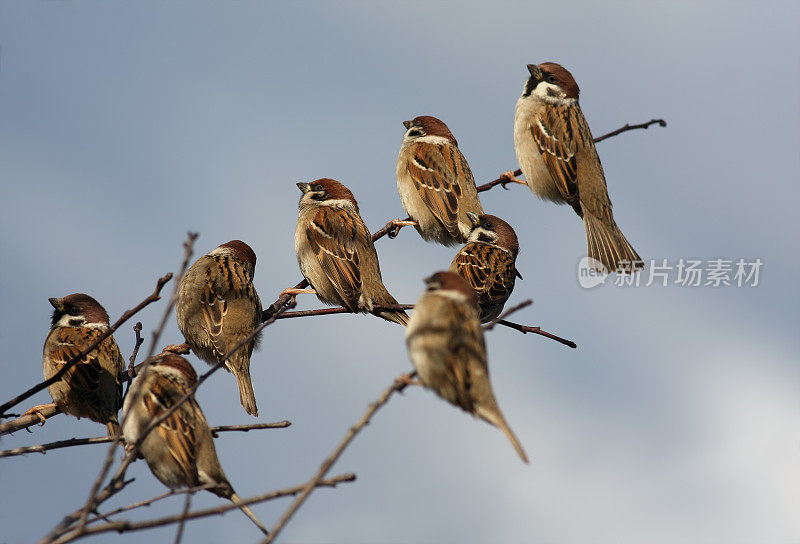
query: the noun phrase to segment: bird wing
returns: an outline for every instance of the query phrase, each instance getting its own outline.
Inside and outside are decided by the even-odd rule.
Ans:
[[[102,397],[109,393],[100,390],[103,374],[109,374],[116,380],[114,411],[118,410],[121,406],[122,394],[121,375],[124,369],[124,361],[113,337],[108,337],[96,348],[81,359],[66,372],[63,380],[68,383],[71,390],[80,394],[94,405],[98,402],[102,402]],[[59,327],[55,332],[57,336],[55,344],[50,351],[50,360],[58,370],[96,341],[106,331],[96,328]]]
[[[474,242],[468,244],[455,256],[454,263],[456,270],[470,285],[477,292],[481,306],[505,302],[513,290],[517,273],[512,255],[499,247],[484,243]]]
[[[459,149],[452,145],[420,142],[413,145],[409,151],[411,157],[407,162],[407,169],[418,193],[430,211],[442,224],[447,231],[457,240],[463,239],[458,227],[459,205],[463,192],[463,188],[475,185],[473,176],[465,158]]]
[[[233,317],[227,315],[234,306],[239,307],[245,301],[248,306],[253,306],[250,312],[242,312],[249,316],[253,315],[253,324],[247,323],[251,327],[238,327],[234,325],[235,330],[241,328],[244,335],[243,339],[258,322],[257,316],[260,316],[260,301],[253,285],[252,278],[246,266],[228,255],[217,255],[213,257],[213,264],[207,267],[205,273],[205,284],[202,291],[200,300],[203,314],[212,346],[218,357],[223,357],[234,345],[227,345],[223,332],[230,327],[230,322],[241,313],[236,311],[231,312]]]
[[[199,429],[205,419],[194,398],[190,398],[179,407],[157,426],[152,432],[157,432],[161,439],[166,443],[169,454],[185,474],[187,482],[198,482],[196,463],[200,434]],[[152,380],[148,391],[141,399],[149,420],[158,418],[179,401],[185,393],[183,388],[174,384],[171,378],[162,375]]]
[[[574,201],[578,195],[578,186],[577,182],[579,167],[577,154],[581,149],[589,147],[593,150],[594,144],[586,121],[578,105],[552,105],[542,108],[531,124],[530,129],[532,136],[553,179],[556,183],[563,197],[568,201]]]
[[[321,207],[305,230],[306,237],[327,278],[331,281],[340,296],[351,311],[357,310],[363,282],[360,268],[361,258],[359,254],[371,239],[369,233],[359,215],[355,211],[339,208]]]

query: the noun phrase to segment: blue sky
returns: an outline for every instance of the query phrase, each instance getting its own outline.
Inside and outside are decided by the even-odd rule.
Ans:
[[[257,253],[256,287],[267,305],[300,278],[293,249],[299,182],[330,176],[350,186],[372,231],[403,214],[396,191],[395,164],[406,118],[432,113],[449,124],[480,183],[516,166],[512,133],[514,106],[531,62],[558,61],[571,70],[582,89],[581,104],[595,136],[629,123],[664,117],[670,126],[629,133],[598,144],[619,225],[644,259],[761,259],[764,263],[758,288],[579,287],[575,268],[585,248],[583,228],[571,210],[539,201],[521,186],[482,194],[483,207],[511,222],[520,238],[519,281],[512,301],[536,301],[514,318],[576,340],[579,350],[506,329],[488,333],[489,362],[498,402],[532,460],[521,465],[501,433],[418,389],[390,401],[333,470],[357,472],[358,482],[315,494],[284,533],[285,542],[371,542],[711,543],[795,542],[800,534],[800,459],[798,455],[798,243],[796,222],[800,64],[797,3],[501,3],[410,2],[396,3],[123,3],[65,2],[0,3],[0,247],[4,261],[4,311],[0,316],[3,401],[41,379],[41,349],[49,323],[49,297],[87,291],[101,301],[114,319],[149,293],[157,277],[177,268],[186,230],[200,231],[199,254],[235,237],[248,241]],[[253,363],[253,378],[262,421],[290,419],[292,428],[218,439],[217,447],[228,477],[243,497],[306,480],[348,428],[394,376],[410,369],[400,328],[366,315],[284,321],[268,329]],[[1,461],[3,543],[31,542],[84,500],[106,449],[84,447]],[[385,284],[400,302],[416,302],[424,276],[449,264],[455,250],[423,243],[409,228],[396,239],[377,243]],[[255,422],[239,408],[232,376],[216,375],[197,395],[212,425]],[[255,541],[259,534],[236,512],[187,526],[186,542]],[[1,439],[3,448],[104,433],[101,425],[59,416],[42,427]],[[161,492],[162,487],[139,462],[130,470],[136,481],[111,504],[133,502]],[[287,504],[278,502],[253,508],[270,526]],[[137,317],[152,331],[163,308],[156,304]],[[132,350],[133,333],[128,326],[115,335],[126,358]],[[131,518],[178,512],[183,504],[178,500]],[[141,535],[99,537],[93,540],[140,542]],[[159,542],[173,537],[169,527],[147,535]],[[209,493],[194,500],[198,506],[218,504]],[[165,343],[181,340],[171,320]],[[314,297],[304,297],[300,308],[320,307]]]

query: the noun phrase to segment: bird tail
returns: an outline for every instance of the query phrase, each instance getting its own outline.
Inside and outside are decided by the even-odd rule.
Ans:
[[[238,383],[241,404],[247,413],[254,416],[258,417],[258,410],[257,406],[249,369],[249,360],[247,364],[239,366],[240,367],[233,371]]]
[[[397,323],[405,327],[408,323],[409,317],[404,310],[397,310],[395,311],[384,311],[376,312],[375,315],[384,319],[392,322]]]
[[[400,309],[396,310],[374,310],[374,306],[399,306],[399,304],[384,287],[383,293],[369,301],[369,305],[366,309],[375,315],[385,320],[400,324],[405,327],[408,323],[409,317],[404,310]]]
[[[492,410],[482,406],[478,406],[475,413],[484,420],[497,427],[504,433],[523,462],[527,464],[529,462],[526,454],[521,444],[506,422],[502,414],[496,406]]]
[[[232,502],[238,506],[241,510],[259,529],[263,534],[269,536],[269,532],[266,528],[255,515],[250,508],[246,505],[241,504],[242,502],[238,495],[236,493],[232,493],[230,497],[229,497]]]
[[[583,217],[587,240],[587,252],[589,257],[603,264],[606,268],[605,273],[621,271],[627,273],[632,273],[644,268],[644,263],[612,219],[610,223],[595,216],[584,208]]]

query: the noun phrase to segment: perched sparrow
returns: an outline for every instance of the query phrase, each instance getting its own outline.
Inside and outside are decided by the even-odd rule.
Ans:
[[[217,496],[231,500],[266,534],[266,529],[247,506],[243,505],[228,480],[219,462],[210,430],[204,415],[195,398],[191,396],[145,437],[139,449],[152,473],[166,486],[172,489],[205,485]],[[192,366],[183,357],[166,351],[142,370],[133,382],[125,398],[123,410],[123,433],[126,444],[130,447],[139,440],[150,423],[176,404],[197,381],[197,376]]]
[[[80,418],[86,417],[96,422],[106,424],[109,436],[119,435],[119,427],[117,413],[122,403],[122,374],[124,370],[124,361],[113,335],[109,336],[96,348],[68,370],[60,380],[47,387],[56,406],[63,412]],[[73,358],[94,343],[109,327],[109,316],[103,307],[93,298],[85,294],[72,294],[62,298],[49,298],[50,302],[54,308],[51,329],[45,341],[43,353],[44,379],[49,379]],[[37,406],[25,413],[35,413],[43,406]]]
[[[233,240],[218,247],[208,254],[198,259],[189,269],[181,281],[176,309],[178,325],[188,344],[198,357],[210,364],[216,364],[240,342],[250,335],[260,325],[261,303],[253,284],[256,255],[247,244],[239,240]],[[255,337],[226,361],[225,366],[237,379],[241,403],[247,413],[257,417],[258,411],[250,375],[250,357],[260,338]]]
[[[297,183],[298,188],[304,193],[299,202],[299,214],[295,236],[295,248],[300,270],[314,290],[287,289],[283,293],[294,294],[302,292],[315,293],[322,302],[346,307],[353,312],[366,311],[388,320],[406,326],[409,317],[403,310],[373,311],[374,306],[389,306],[398,304],[386,289],[382,282],[378,257],[370,234],[360,215],[358,205],[351,191],[339,182],[331,179],[320,179],[311,183]]]
[[[569,71],[555,63],[546,62],[539,65],[528,64],[530,76],[516,106],[514,136],[517,157],[530,189],[542,199],[569,204],[584,221],[588,247],[588,256],[601,262],[610,273],[617,270],[632,271],[643,268],[640,257],[625,238],[615,223],[602,166],[598,157],[591,132],[578,102],[579,88]]]
[[[481,322],[488,322],[498,317],[511,294],[517,277],[522,278],[514,265],[519,249],[517,237],[512,227],[500,218],[492,215],[478,215],[468,212],[472,225],[468,243],[462,248],[451,263],[450,270],[461,275],[475,291],[478,297]]]
[[[405,211],[416,223],[415,227],[425,240],[438,242],[447,246],[465,242],[469,234],[470,224],[466,214],[470,212],[480,215],[483,211],[469,165],[459,149],[457,141],[444,122],[432,116],[421,116],[403,123],[407,129],[402,142],[397,163],[397,181],[400,198]]]
[[[426,279],[427,289],[419,299],[406,330],[406,341],[410,358],[423,384],[451,403],[501,429],[511,442],[521,459],[527,463],[527,458],[521,445],[507,424],[496,402],[489,379],[485,345],[478,314],[476,293],[460,276],[452,272],[438,272]]]

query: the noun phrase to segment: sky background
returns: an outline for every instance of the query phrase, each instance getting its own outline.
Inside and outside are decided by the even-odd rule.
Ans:
[[[282,541],[295,543],[516,542],[545,543],[800,543],[800,341],[798,337],[798,202],[800,47],[798,3],[562,3],[350,2],[322,3],[98,2],[0,2],[0,251],[3,256],[0,402],[42,380],[41,351],[52,313],[47,298],[85,291],[100,300],[114,320],[152,291],[156,278],[179,267],[186,230],[198,231],[197,256],[233,238],[246,240],[258,254],[255,284],[266,306],[300,279],[293,248],[299,182],[330,176],[352,188],[371,231],[404,214],[396,192],[395,165],[405,119],[432,114],[448,123],[480,184],[516,167],[512,130],[514,107],[528,74],[525,64],[556,60],[571,70],[581,88],[581,106],[595,135],[655,117],[667,119],[668,127],[631,132],[598,144],[618,224],[644,259],[762,259],[758,287],[579,287],[575,268],[586,247],[583,227],[571,209],[540,201],[521,185],[481,194],[484,208],[510,221],[520,238],[519,280],[511,302],[536,301],[513,318],[575,340],[579,349],[501,328],[487,334],[490,370],[500,406],[532,460],[523,466],[501,433],[416,387],[383,408],[331,472],[357,472],[358,482],[316,492],[284,532]],[[221,435],[216,446],[229,479],[243,497],[305,482],[366,407],[398,374],[410,370],[401,328],[370,316],[341,316],[282,321],[268,328],[251,368],[262,421],[292,420],[291,429]],[[0,460],[0,543],[37,541],[64,515],[82,505],[107,449],[98,445]],[[421,278],[448,266],[456,249],[426,244],[409,228],[377,244],[385,283],[399,302],[414,303],[422,290]],[[198,398],[211,425],[255,423],[240,407],[233,377],[220,372],[199,390]],[[184,542],[256,542],[260,533],[238,512],[188,524]],[[60,416],[39,427],[0,439],[2,449],[105,433],[98,423]],[[137,479],[107,506],[126,504],[161,493],[164,488],[140,461],[128,472]],[[148,308],[115,335],[126,359],[134,346],[133,323],[141,319],[148,337],[163,311],[163,301]],[[143,534],[98,536],[93,542],[171,541],[175,528],[170,527]],[[134,520],[180,512],[182,498],[130,515]],[[252,508],[270,526],[289,502],[283,499]],[[221,503],[207,492],[193,501],[198,508]],[[163,344],[182,340],[171,318]],[[299,308],[321,307],[315,297],[304,296]],[[51,399],[41,392],[18,409]],[[189,357],[200,372],[206,364]]]

